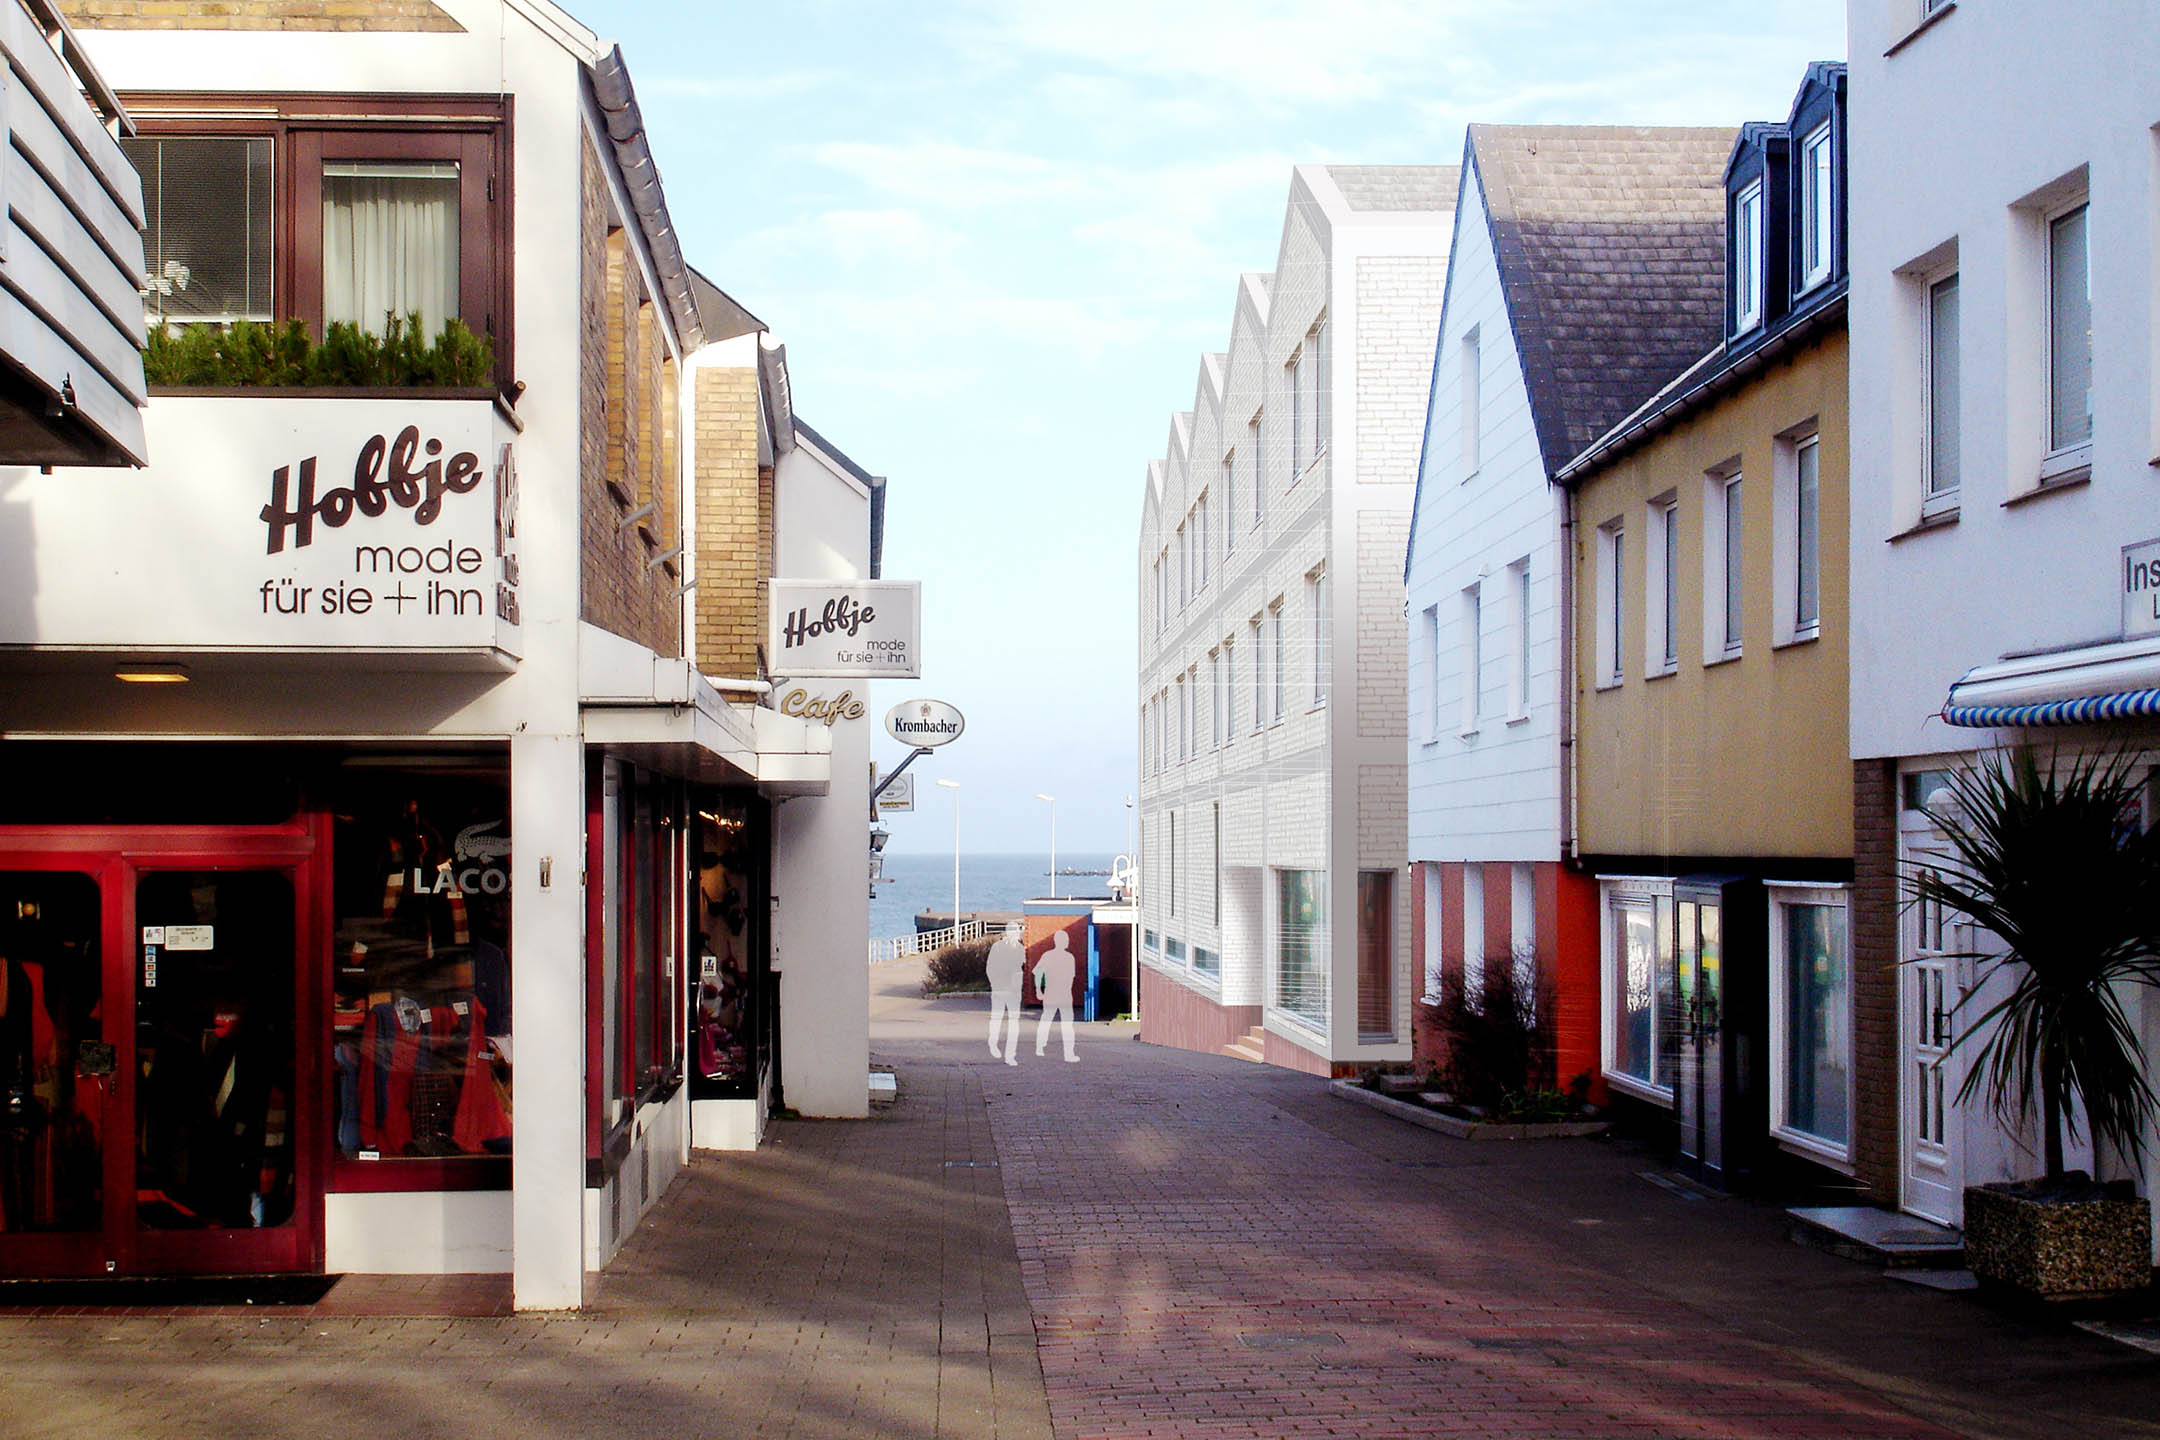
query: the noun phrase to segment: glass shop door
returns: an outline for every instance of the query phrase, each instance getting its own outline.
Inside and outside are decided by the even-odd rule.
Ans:
[[[311,836],[195,830],[140,846],[138,836],[104,836],[115,848],[73,853],[16,849],[0,834],[0,1277],[277,1273],[321,1268],[324,1106],[320,1035],[304,1021],[320,1007],[319,957],[328,955]]]

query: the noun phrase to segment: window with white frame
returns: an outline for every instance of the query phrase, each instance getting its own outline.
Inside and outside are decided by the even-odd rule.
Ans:
[[[1159,555],[1153,565],[1153,586],[1155,633],[1159,636],[1165,628],[1167,613],[1167,600],[1164,558]]]
[[[1461,704],[1460,729],[1465,736],[1476,733],[1483,706],[1482,584],[1467,587],[1461,592],[1459,650],[1461,658]]]
[[[1529,709],[1532,626],[1531,617],[1530,560],[1525,556],[1509,567],[1510,591],[1513,602],[1513,622],[1510,627],[1512,646],[1509,669],[1509,719],[1526,719]]]
[[[1194,542],[1197,571],[1196,594],[1205,588],[1209,582],[1211,569],[1211,542],[1208,513],[1208,492],[1203,490],[1197,500],[1194,508],[1195,538]]]
[[[1179,609],[1181,613],[1189,603],[1192,595],[1191,574],[1190,523],[1181,523],[1176,530]]]
[[[1678,1068],[1679,992],[1678,967],[1674,951],[1670,881],[1655,879],[1606,881],[1602,921],[1603,1067],[1608,1080],[1624,1090],[1665,1101],[1671,1098]]]
[[[1327,1014],[1328,941],[1325,870],[1276,870],[1277,887],[1275,1004],[1281,1009],[1308,1022],[1325,1025]]]
[[[1201,668],[1197,662],[1187,670],[1188,702],[1191,710],[1190,749],[1186,759],[1196,759],[1200,756],[1204,742],[1201,686],[1203,681]]]
[[[1443,936],[1442,873],[1439,864],[1428,863],[1422,866],[1423,941],[1421,1001],[1428,1004],[1439,1004],[1443,979]]]
[[[1305,429],[1307,423],[1303,390],[1305,353],[1300,349],[1293,352],[1285,368],[1285,386],[1290,406],[1289,484],[1294,485],[1304,465],[1306,440]]]
[[[1189,758],[1190,734],[1190,715],[1186,682],[1182,674],[1174,680],[1174,691],[1176,698],[1177,732],[1176,758],[1180,763]]]
[[[1287,674],[1287,658],[1282,597],[1278,597],[1269,607],[1266,614],[1270,668],[1271,672],[1270,723],[1280,722],[1286,714]]]
[[[1756,327],[1763,319],[1765,234],[1763,183],[1758,179],[1745,186],[1734,199],[1731,219],[1732,247],[1732,330],[1736,335]]]
[[[1650,501],[1647,513],[1645,558],[1647,569],[1645,595],[1646,613],[1644,667],[1646,677],[1670,675],[1678,668],[1678,609],[1679,533],[1677,497],[1669,493]]]
[[[1222,898],[1221,887],[1222,865],[1222,830],[1220,801],[1211,806],[1211,923],[1219,927],[1222,919]],[[1219,960],[1208,968],[1212,971],[1219,971]],[[1199,965],[1199,955],[1196,951],[1195,962]]]
[[[2092,362],[2090,275],[2087,206],[2082,203],[2049,219],[2046,257],[2047,279],[2047,382],[2048,452],[2051,457],[2079,451],[2092,440],[2091,380]]]
[[[1852,986],[1846,896],[1841,888],[1807,888],[1774,884],[1770,887],[1771,1013],[1771,1119],[1774,1132],[1796,1146],[1841,1161],[1848,1158],[1853,1126]]]
[[[1167,811],[1167,879],[1166,894],[1168,915],[1175,916],[1177,912],[1178,880],[1177,813],[1174,809]]]
[[[1779,645],[1812,640],[1821,633],[1821,589],[1820,444],[1812,420],[1776,438],[1774,449],[1773,502],[1773,643]]]
[[[1220,674],[1223,735],[1222,743],[1226,746],[1235,742],[1235,693],[1236,679],[1235,656],[1235,636],[1226,636],[1222,642]]]
[[[1481,464],[1481,394],[1482,378],[1480,329],[1472,326],[1459,340],[1458,351],[1461,372],[1459,385],[1460,443],[1463,479],[1467,480],[1477,474]]]
[[[1735,462],[1706,473],[1703,486],[1703,617],[1704,661],[1706,665],[1738,657],[1742,652],[1744,581],[1744,493],[1742,477]]]
[[[1440,736],[1441,691],[1440,618],[1438,605],[1426,607],[1421,616],[1420,655],[1426,666],[1426,692],[1424,698],[1424,738],[1427,744],[1436,742]]]
[[[1826,280],[1832,271],[1834,245],[1832,163],[1832,127],[1827,119],[1801,140],[1799,158],[1800,245],[1801,289],[1810,289]]]
[[[1308,574],[1307,583],[1311,628],[1312,666],[1311,675],[1312,703],[1316,708],[1328,702],[1328,663],[1331,647],[1328,642],[1328,576],[1324,564]]]
[[[1218,647],[1210,650],[1208,660],[1208,683],[1210,718],[1210,750],[1222,748],[1225,737],[1224,713],[1225,697],[1223,682],[1223,651]]]
[[[1266,483],[1262,463],[1262,411],[1255,411],[1248,424],[1248,475],[1251,493],[1251,525],[1256,528],[1263,522],[1265,514]]]
[[[1265,725],[1266,714],[1264,681],[1263,618],[1257,614],[1248,621],[1249,643],[1247,647],[1250,657],[1251,729],[1256,733]]]
[[[1925,357],[1926,393],[1923,430],[1925,490],[1922,515],[1935,515],[1958,507],[1961,485],[1961,404],[1959,312],[1959,275],[1954,272],[1928,283],[1926,291]]]
[[[1535,887],[1535,866],[1518,862],[1511,865],[1511,957],[1513,988],[1519,1012],[1535,1017],[1537,1011],[1538,993]]]
[[[1224,455],[1221,470],[1221,481],[1224,494],[1223,503],[1224,520],[1223,529],[1223,547],[1226,559],[1235,549],[1235,538],[1239,516],[1236,485],[1236,451],[1232,450]]]
[[[1464,999],[1474,1005],[1482,1003],[1485,992],[1486,951],[1485,932],[1484,875],[1482,865],[1466,863],[1462,871],[1462,901],[1460,909]]]
[[[1315,322],[1306,339],[1305,350],[1308,356],[1312,389],[1310,410],[1313,435],[1312,458],[1317,459],[1328,447],[1330,436],[1331,407],[1328,386],[1329,363],[1325,316]]]
[[[1616,519],[1599,527],[1596,534],[1597,570],[1596,609],[1596,686],[1604,688],[1620,684],[1624,680],[1623,626],[1625,537],[1623,524]]]

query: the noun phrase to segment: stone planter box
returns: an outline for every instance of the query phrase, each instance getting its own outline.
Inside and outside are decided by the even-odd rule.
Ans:
[[[1964,1246],[1967,1265],[1978,1278],[2050,1300],[2090,1299],[2150,1286],[2153,1273],[2150,1204],[2142,1198],[2040,1200],[2018,1195],[2011,1186],[1969,1186],[1964,1193]]]
[[[1543,1123],[1502,1123],[1467,1120],[1432,1110],[1416,1103],[1370,1091],[1353,1080],[1335,1080],[1329,1088],[1336,1096],[1374,1108],[1413,1124],[1458,1138],[1469,1140],[1513,1140],[1584,1137],[1602,1134],[1609,1128],[1606,1121]]]

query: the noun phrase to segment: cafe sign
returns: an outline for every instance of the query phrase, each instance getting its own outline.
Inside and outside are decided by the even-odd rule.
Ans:
[[[2160,538],[2122,547],[2120,576],[2123,638],[2129,639],[2160,634]]]
[[[768,662],[773,673],[788,678],[920,678],[920,582],[845,580],[774,580],[769,581]]]

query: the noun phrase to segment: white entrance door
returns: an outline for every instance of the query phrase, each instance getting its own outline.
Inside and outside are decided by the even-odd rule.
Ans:
[[[1954,1013],[1966,990],[1965,962],[1946,952],[1966,948],[1958,938],[1966,929],[1936,901],[1923,901],[1904,907],[1900,928],[1900,1054],[1902,1209],[1942,1224],[1961,1225],[1964,1178],[1964,1139],[1957,1093],[1963,1082],[1964,1056],[1949,1053],[1949,1043],[1967,1017]],[[1939,853],[1940,837],[1925,813],[1906,809],[1900,817],[1900,856],[1904,874],[1925,866],[1931,854]]]

